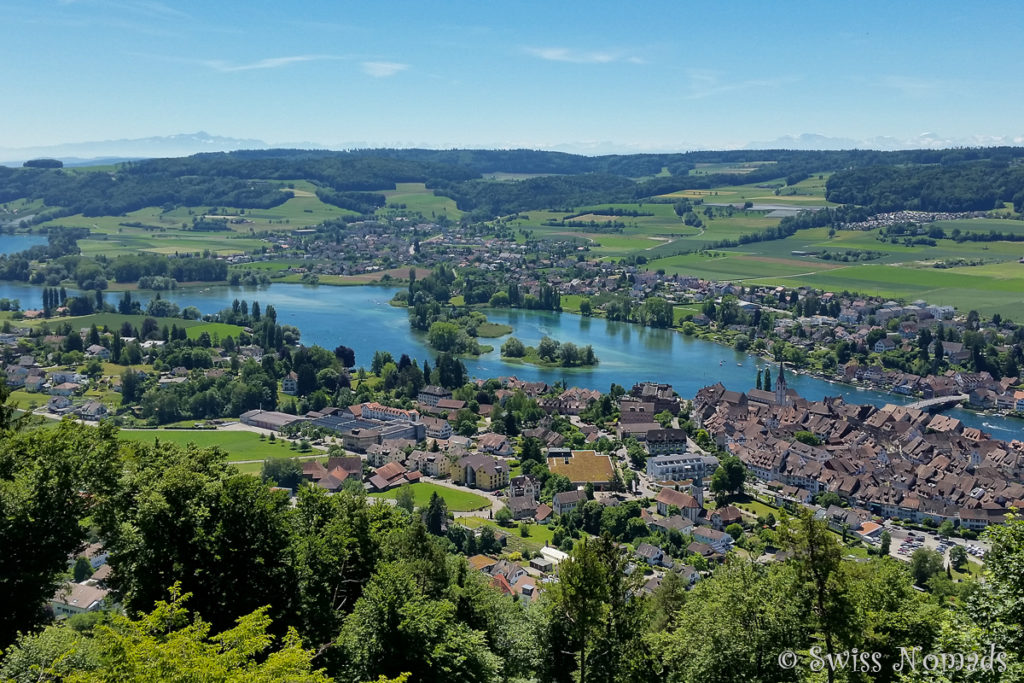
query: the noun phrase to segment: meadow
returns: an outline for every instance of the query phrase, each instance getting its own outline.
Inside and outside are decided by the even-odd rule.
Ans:
[[[489,500],[479,495],[427,482],[417,482],[410,485],[414,494],[414,498],[416,507],[426,507],[434,493],[445,499],[446,504],[449,511],[472,511],[486,508],[490,506]],[[376,497],[393,499],[397,497],[398,489],[392,489],[385,492],[368,494],[372,497]]]
[[[111,330],[120,329],[126,322],[137,328],[141,328],[144,321],[148,316],[142,315],[128,315],[117,313],[99,313],[76,317],[54,318],[46,320],[27,321],[23,324],[33,327],[41,327],[45,325],[51,329],[66,323],[71,325],[72,329],[86,329],[94,325],[101,330],[106,327]],[[205,332],[212,338],[216,335],[221,338],[228,335],[236,336],[244,329],[239,326],[223,323],[207,322],[200,320],[186,320],[178,318],[162,318],[157,321],[162,325],[184,327],[189,339],[198,339],[201,334]]]
[[[244,431],[206,430],[127,430],[123,429],[118,432],[118,439],[150,443],[156,441],[183,446],[191,444],[201,448],[218,447],[225,451],[228,461],[232,462],[294,457],[301,454],[289,447],[289,442],[281,439],[271,442],[260,438],[256,433]]]

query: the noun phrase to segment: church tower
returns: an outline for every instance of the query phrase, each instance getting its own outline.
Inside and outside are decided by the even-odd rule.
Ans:
[[[778,374],[775,385],[775,401],[778,406],[783,406],[788,405],[787,386],[784,371],[784,364],[780,362]]]

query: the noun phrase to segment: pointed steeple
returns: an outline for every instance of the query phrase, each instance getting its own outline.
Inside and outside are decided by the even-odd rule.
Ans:
[[[788,404],[787,387],[784,371],[784,363],[780,362],[775,387],[775,401],[778,406],[783,406]]]

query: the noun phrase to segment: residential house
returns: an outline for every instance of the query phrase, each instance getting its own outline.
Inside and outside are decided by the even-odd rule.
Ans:
[[[742,523],[743,516],[740,510],[734,506],[729,505],[712,511],[710,519],[713,528],[721,531],[730,525],[736,523]]]
[[[69,582],[59,589],[51,599],[50,604],[57,618],[62,619],[77,614],[97,611],[103,608],[104,602],[111,591],[84,583],[80,584]]]
[[[733,545],[734,541],[730,535],[724,532],[708,527],[699,526],[694,528],[692,534],[694,539],[699,542],[706,544],[719,553],[726,554]]]
[[[391,462],[375,470],[369,481],[371,488],[377,491],[385,491],[407,483],[414,483],[420,480],[420,472],[408,472],[402,465],[396,462]]]
[[[503,488],[509,484],[509,470],[506,463],[487,455],[478,453],[462,457],[453,463],[450,470],[453,482],[491,491]]]
[[[675,454],[687,452],[687,434],[685,430],[681,429],[660,429],[649,430],[646,436],[647,451],[652,455]]]
[[[429,385],[421,389],[417,396],[417,401],[422,404],[433,407],[437,406],[439,401],[443,399],[452,399],[452,392],[439,386]]]
[[[664,516],[669,516],[672,507],[678,508],[680,513],[692,523],[696,523],[702,508],[696,498],[689,494],[666,487],[660,490],[656,499],[658,513]]]
[[[93,344],[86,348],[86,357],[99,359],[105,361],[111,359],[111,354],[110,350],[103,346],[98,344]]]
[[[509,496],[514,497],[527,496],[536,500],[540,494],[541,486],[540,481],[531,475],[520,475],[510,479],[509,490]]]
[[[531,496],[513,496],[508,499],[508,509],[513,513],[513,518],[517,520],[526,519],[534,516],[538,506],[537,501]]]
[[[555,513],[559,515],[565,514],[575,509],[580,505],[587,501],[586,494],[581,490],[574,490],[555,494],[553,499],[552,508]]]
[[[405,458],[405,453],[400,449],[377,443],[372,443],[366,446],[365,451],[367,458],[367,462],[370,466],[375,468],[380,467],[392,462],[402,462]]]
[[[477,441],[479,449],[484,452],[505,457],[513,455],[515,450],[510,440],[504,435],[488,432],[478,436]]]
[[[85,403],[75,411],[82,419],[92,421],[98,421],[104,418],[108,415],[108,407],[99,401],[91,400]]]
[[[663,564],[665,557],[664,552],[658,547],[648,543],[642,543],[637,546],[635,553],[641,558],[647,562],[650,566],[657,566]]]
[[[446,440],[452,436],[453,432],[451,424],[445,419],[426,416],[421,418],[421,421],[424,425],[426,429],[426,436],[433,439]]]
[[[291,395],[296,395],[298,391],[298,374],[294,371],[292,371],[282,378],[282,392]]]

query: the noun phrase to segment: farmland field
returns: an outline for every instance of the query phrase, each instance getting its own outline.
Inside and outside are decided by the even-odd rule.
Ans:
[[[387,204],[385,209],[381,209],[380,212],[387,212],[397,208],[397,205],[405,205],[405,210],[412,212],[418,212],[426,218],[445,216],[452,220],[458,220],[464,214],[456,206],[455,201],[451,198],[434,195],[432,190],[428,190],[423,183],[397,183],[395,190],[386,190],[382,192],[387,198]]]

